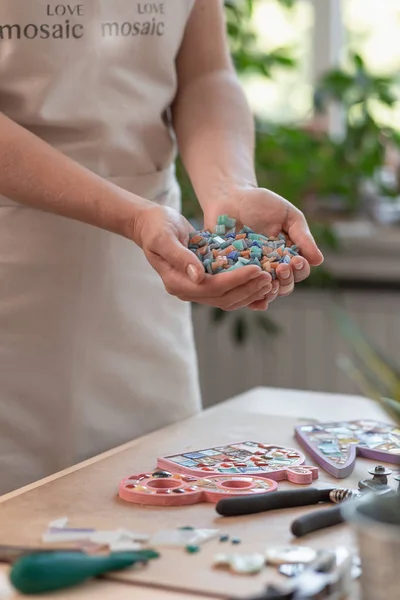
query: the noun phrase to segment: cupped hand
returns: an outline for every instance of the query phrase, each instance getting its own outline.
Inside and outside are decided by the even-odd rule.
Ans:
[[[267,189],[247,186],[240,188],[235,188],[222,199],[210,204],[205,213],[205,223],[207,228],[214,229],[219,215],[226,214],[230,217],[235,218],[239,226],[247,225],[256,232],[269,236],[276,236],[283,231],[298,246],[301,256],[292,258],[290,265],[282,264],[276,269],[277,279],[273,281],[272,290],[265,299],[253,303],[248,307],[257,310],[265,310],[270,302],[278,296],[288,296],[294,289],[295,284],[307,278],[310,274],[310,266],[319,266],[323,261],[323,256],[314,239],[304,216],[300,210],[282,197]]]
[[[272,277],[255,265],[215,275],[206,274],[200,261],[187,247],[190,233],[193,229],[185,218],[173,209],[156,205],[152,205],[141,211],[134,224],[131,237],[143,250],[148,261],[162,279],[167,292],[183,300],[213,306],[229,311],[264,301],[265,297],[273,290]]]

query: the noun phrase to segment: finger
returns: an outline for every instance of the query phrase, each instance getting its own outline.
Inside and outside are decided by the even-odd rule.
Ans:
[[[277,278],[279,282],[279,296],[286,296],[293,292],[294,288],[294,276],[292,268],[286,264],[282,264],[277,267],[276,272]]]
[[[315,241],[310,231],[309,227],[305,218],[301,211],[292,206],[291,205],[288,211],[287,225],[286,229],[290,238],[300,249],[302,254],[309,263],[310,265],[315,266],[322,264],[324,258]]]
[[[254,280],[262,274],[261,269],[257,266],[248,266],[231,271],[222,272],[216,275],[205,274],[201,282],[196,284],[189,280],[185,273],[179,271],[170,265],[167,261],[153,257],[154,263],[149,259],[161,277],[168,292],[173,295],[189,297],[191,301],[199,301],[206,298],[220,298],[232,290],[240,287]]]
[[[232,305],[233,307],[247,306],[249,302],[249,298],[254,297],[260,298],[271,290],[272,288],[271,276],[267,273],[259,271],[259,276],[247,283],[231,290],[221,297],[211,297],[197,298],[194,300],[193,297],[182,295],[178,296],[184,301],[195,301],[202,304],[205,304],[221,308],[224,310],[231,310]]]
[[[263,301],[270,292],[272,288],[272,282],[268,282],[259,289],[254,293],[249,296],[244,297],[241,301],[233,303],[225,308],[224,310],[232,311],[249,306],[254,303],[259,301]]]
[[[173,269],[182,276],[188,277],[194,284],[202,282],[205,276],[205,272],[203,266],[194,253],[184,246],[176,236],[168,232],[158,237],[153,253],[167,263]]]
[[[268,309],[269,303],[266,297],[264,299],[257,301],[254,302],[248,306],[248,308],[254,311],[264,311]]]
[[[304,258],[300,257],[294,257],[290,264],[293,271],[295,284],[309,277],[311,269],[309,264]]]
[[[274,280],[271,292],[268,294],[267,299],[267,300],[269,304],[275,300],[278,296],[280,287],[279,282],[276,280]]]

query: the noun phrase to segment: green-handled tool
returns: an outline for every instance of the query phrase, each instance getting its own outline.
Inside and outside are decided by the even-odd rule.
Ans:
[[[56,551],[25,553],[13,562],[10,574],[11,583],[16,589],[24,594],[38,594],[58,590],[79,584],[90,578],[98,576],[110,571],[120,570],[131,566],[137,563],[144,563],[159,556],[154,550],[133,551],[113,553],[105,556],[95,555],[90,555],[77,551]]]

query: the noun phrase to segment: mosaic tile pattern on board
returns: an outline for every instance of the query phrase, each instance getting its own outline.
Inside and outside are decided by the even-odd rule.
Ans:
[[[299,465],[304,461],[304,457],[299,451],[270,444],[262,444],[250,441],[238,443],[191,452],[165,457],[170,462],[187,469],[206,472],[215,472],[223,474],[253,474],[271,472]]]
[[[307,438],[308,444],[315,446],[327,459],[338,465],[343,465],[348,461],[349,448],[352,444],[365,449],[389,453],[400,457],[400,428],[389,424],[368,420],[357,420],[357,421],[307,425],[299,428],[302,434]]]

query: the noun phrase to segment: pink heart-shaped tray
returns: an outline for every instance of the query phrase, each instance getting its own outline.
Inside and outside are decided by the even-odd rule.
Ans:
[[[213,476],[200,479],[189,475],[168,473],[164,471],[157,471],[153,473],[133,475],[121,481],[119,488],[119,497],[126,501],[141,504],[163,506],[177,506],[193,504],[204,502],[217,503],[221,498],[246,495],[264,494],[276,490],[278,484],[271,479],[251,477]]]

